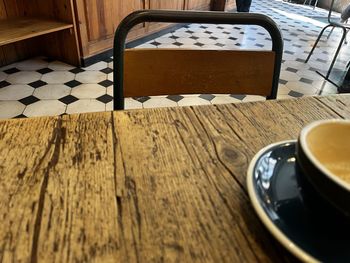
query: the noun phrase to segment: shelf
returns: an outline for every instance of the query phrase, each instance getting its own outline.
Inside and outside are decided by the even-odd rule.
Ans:
[[[73,24],[70,24],[58,21],[45,19],[31,18],[23,17],[11,19],[0,20],[0,46],[31,38],[34,37],[50,33],[67,29],[73,28]]]

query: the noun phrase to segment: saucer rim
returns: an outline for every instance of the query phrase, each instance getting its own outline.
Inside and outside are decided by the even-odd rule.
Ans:
[[[285,144],[296,144],[298,140],[285,140],[281,141],[267,145],[256,153],[250,163],[247,172],[246,182],[249,196],[253,207],[256,213],[262,222],[271,234],[290,252],[299,259],[305,262],[321,262],[315,258],[302,249],[287,237],[272,221],[261,206],[257,196],[253,182],[254,180],[254,169],[259,158],[269,150]]]

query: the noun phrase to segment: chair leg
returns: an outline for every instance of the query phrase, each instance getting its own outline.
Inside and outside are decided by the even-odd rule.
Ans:
[[[330,66],[328,71],[325,77],[327,80],[329,76],[334,65],[340,50],[345,39],[347,32],[346,28],[343,28],[342,26],[343,33],[342,37],[337,49]]]
[[[349,43],[347,41],[347,35],[349,31],[347,30],[346,29],[345,41],[344,39],[344,44],[345,44]]]
[[[328,27],[332,26],[333,25],[328,25],[324,27],[321,31],[316,41],[313,46],[313,47],[304,63],[307,63],[313,53],[313,52],[317,45],[321,37],[324,32]]]
[[[350,60],[349,60],[346,66],[347,70],[349,68],[350,64]]]
[[[330,31],[327,37],[327,41],[328,40],[334,29],[334,26]]]

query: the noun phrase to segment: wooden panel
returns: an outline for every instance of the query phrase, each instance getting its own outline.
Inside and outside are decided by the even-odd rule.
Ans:
[[[0,46],[26,39],[58,31],[68,29],[73,27],[73,25],[57,21],[41,19],[27,18],[17,18],[13,19],[0,20]]]
[[[132,0],[128,1],[118,0],[106,0],[102,1],[98,0],[85,0],[79,4],[84,4],[85,10],[85,16],[88,34],[88,41],[96,41],[102,39],[104,39],[109,36],[112,37],[114,34],[116,28],[119,24],[122,19],[130,13],[136,10],[143,9],[144,5],[142,0]]]
[[[115,30],[121,21],[126,16],[132,12],[138,10],[145,8],[145,0],[132,0],[128,1],[118,0],[78,0],[74,3],[76,4],[77,16],[79,23],[78,31],[80,35],[80,45],[82,53],[85,58],[107,49],[111,49],[112,47]],[[145,34],[144,24],[143,26],[142,24],[135,27],[129,34],[130,38],[135,38],[136,35],[141,35]]]
[[[185,8],[185,0],[175,0],[171,1],[155,0],[149,0],[149,8],[157,10],[162,9],[169,10],[184,10]],[[170,23],[146,23],[147,33],[152,33],[158,31],[158,30],[166,28],[172,25],[174,25]]]
[[[4,1],[5,0],[0,0],[0,19],[4,19],[7,18],[6,7]]]
[[[19,0],[2,0],[3,4],[2,6],[6,9],[3,12],[4,17],[1,18],[11,18],[16,17],[20,15],[20,8],[18,5],[18,1],[21,1]],[[5,14],[6,12],[6,16]]]
[[[211,0],[188,0],[187,9],[192,10],[190,9],[203,10],[208,10],[210,6],[211,2]]]
[[[58,148],[55,147],[57,118],[44,118],[33,120],[29,127],[25,123],[19,124],[15,129],[14,123],[10,121],[3,123],[0,128],[0,142],[1,156],[6,156],[10,159],[14,160],[13,164],[1,165],[0,168],[1,179],[0,188],[0,215],[1,219],[0,230],[0,257],[2,262],[38,262],[35,260],[37,251],[35,243],[38,242],[40,230],[40,222],[42,214],[42,207],[44,203],[45,190],[49,174],[48,171],[50,164],[55,158]],[[10,148],[5,147],[13,139],[13,135],[17,138],[18,146],[14,146]],[[28,139],[32,136],[40,138],[41,143]],[[46,134],[41,134],[44,129]],[[41,127],[39,130],[34,127]]]
[[[41,0],[16,0],[18,9],[18,16],[31,16],[54,19],[56,10],[54,8],[54,2],[57,1],[61,1],[59,0],[49,0],[45,1]]]
[[[274,65],[274,53],[267,51],[233,51],[201,50],[169,49],[130,49],[125,52],[124,88],[126,97],[173,94],[210,93],[228,93],[266,95],[270,94],[272,86],[272,81]]]
[[[104,113],[102,118],[97,118],[93,115],[79,116],[80,115],[65,116],[60,124],[56,138],[56,145],[63,143],[62,147],[56,148],[56,159],[48,169],[49,179],[46,186],[44,196],[46,200],[42,207],[41,229],[37,246],[37,262],[94,262],[91,258],[100,259],[95,262],[115,262],[125,257],[126,252],[120,238],[123,234],[119,227],[121,222],[117,220],[116,216],[121,213],[127,213],[127,208],[121,212],[117,208],[118,197],[115,191],[116,187],[114,161],[114,152],[115,140],[112,128],[111,113]],[[81,154],[81,148],[92,150],[89,154]],[[60,171],[62,167],[71,167],[65,174]],[[67,246],[67,241],[72,242],[73,246]],[[85,136],[79,136],[84,129]],[[80,126],[81,121],[87,125]],[[130,231],[125,230],[125,235]],[[98,225],[91,222],[99,222]],[[123,168],[118,166],[118,170]]]
[[[38,42],[38,39],[35,38],[22,41],[0,47],[0,49],[3,54],[3,56],[0,62],[0,65],[7,65],[17,61],[41,55],[43,55],[43,51],[41,48],[42,43]]]
[[[150,0],[150,9],[170,9],[183,10],[185,5],[185,1],[183,0],[174,0],[170,1],[158,0]]]
[[[78,33],[79,31],[80,47],[84,58],[86,58],[106,50],[112,48],[114,34],[115,30],[123,18],[135,10],[146,9],[174,9],[179,10],[188,9],[188,5],[187,0],[131,0],[127,1],[121,0],[76,0],[75,3],[79,24]],[[128,36],[129,41],[163,29],[171,25],[169,24],[151,23],[153,24],[146,23],[137,26],[131,30]],[[191,0],[191,6],[194,9],[199,9],[208,10],[209,6],[210,0]]]
[[[235,0],[228,0],[226,1],[226,5],[225,9],[228,11],[232,10],[236,8],[236,4]]]

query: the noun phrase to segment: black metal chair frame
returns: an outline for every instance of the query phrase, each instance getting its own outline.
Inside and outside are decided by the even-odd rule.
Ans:
[[[333,8],[335,0],[332,0],[329,11],[327,19],[329,24],[324,27],[321,31],[308,56],[304,63],[308,62],[316,47],[320,39],[327,28],[332,27],[332,29],[330,33],[332,32],[334,28],[341,28],[343,32],[341,39],[339,43],[328,70],[325,76],[324,76],[326,80],[328,80],[339,53],[343,43],[346,38],[347,33],[350,28],[350,25],[344,24],[343,23],[332,20],[332,16]],[[327,38],[328,39],[330,34],[329,34]]]
[[[113,55],[114,75],[113,79],[114,83],[113,89],[114,93],[114,110],[120,110],[124,109],[124,90],[123,86],[124,64],[124,54],[126,39],[127,35],[131,28],[138,24],[146,22],[182,23],[228,24],[251,25],[257,25],[266,29],[270,34],[272,41],[272,49],[275,53],[275,63],[271,94],[266,99],[275,99],[277,95],[283,48],[283,43],[280,31],[275,22],[270,18],[262,14],[246,13],[243,14],[237,13],[189,11],[152,10],[141,10],[132,13],[123,20],[118,27],[115,34]]]
[[[310,6],[312,2],[312,0],[304,0],[303,6],[304,4],[305,6],[306,2],[308,2],[309,7]],[[313,7],[314,10],[317,5],[318,3],[318,0],[315,0]]]

